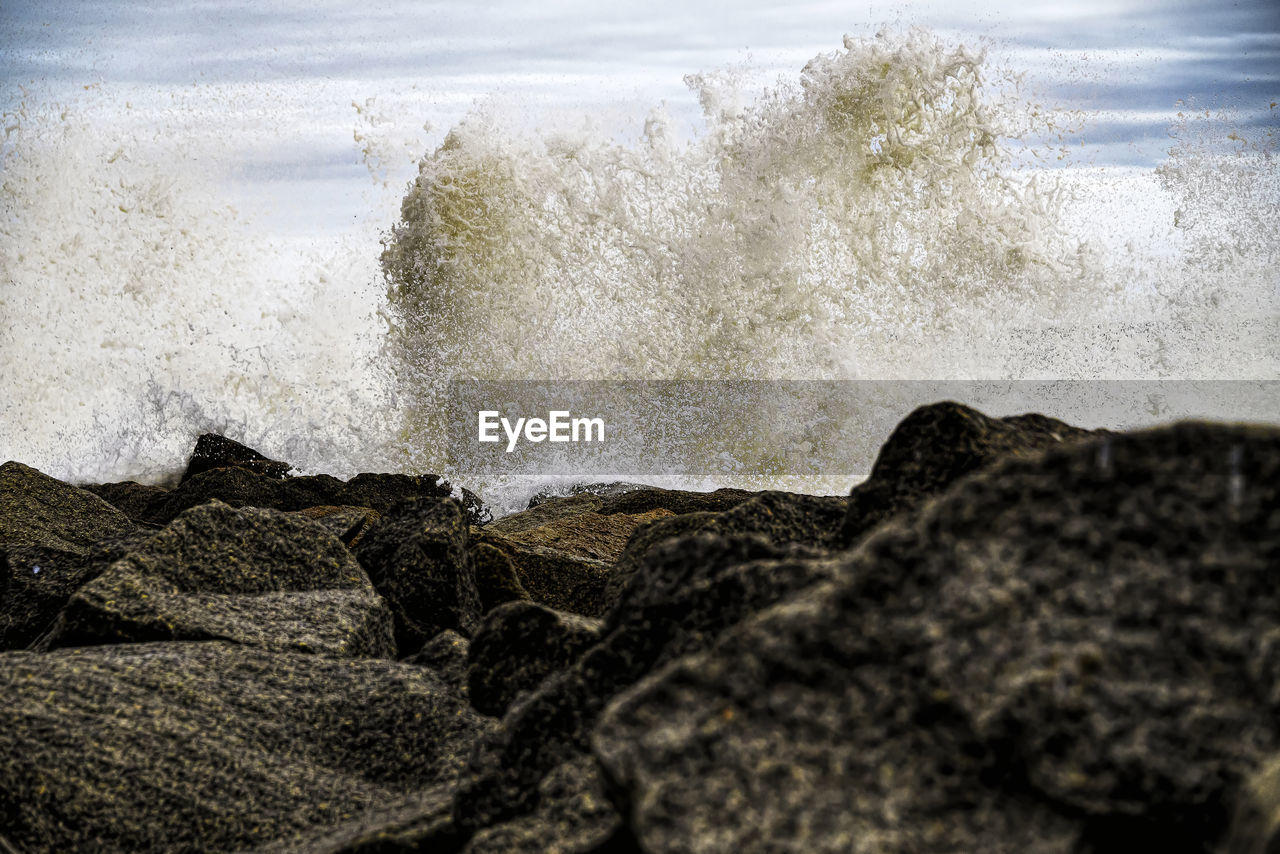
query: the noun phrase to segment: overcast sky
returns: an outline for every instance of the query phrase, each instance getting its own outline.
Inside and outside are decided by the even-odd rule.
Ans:
[[[1179,99],[1238,110],[1244,123],[1275,126],[1280,110],[1268,106],[1280,96],[1280,4],[1274,0],[1016,0],[955,0],[933,3],[646,0],[642,2],[357,2],[130,2],[126,0],[39,2],[0,0],[0,70],[10,104],[23,86],[47,96],[68,97],[95,82],[128,95],[141,115],[175,105],[230,140],[242,143],[245,176],[291,182],[297,208],[315,208],[306,193],[327,198],[365,173],[351,136],[362,124],[397,140],[388,157],[406,162],[480,99],[491,97],[526,110],[615,111],[642,119],[645,106],[665,100],[675,116],[692,122],[698,107],[682,82],[684,75],[750,59],[769,73],[795,73],[814,55],[839,49],[843,34],[871,34],[880,26],[926,25],[950,40],[989,44],[992,55],[1028,72],[1030,86],[1057,103],[1097,111],[1086,135],[1096,162],[1150,166],[1162,157]],[[361,118],[351,105],[374,98]],[[436,136],[420,131],[429,120]]]

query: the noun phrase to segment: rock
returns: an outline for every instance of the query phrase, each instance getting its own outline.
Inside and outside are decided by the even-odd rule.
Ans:
[[[458,692],[460,696],[467,696],[467,673],[470,642],[455,631],[446,630],[439,633],[430,640],[417,652],[405,659],[405,663],[430,669],[443,682]]]
[[[0,596],[0,650],[27,648],[45,632],[71,596],[85,584],[95,578],[107,567],[149,536],[149,531],[137,532],[96,543],[83,554],[36,546],[11,546],[0,548],[0,591],[8,591]]]
[[[125,514],[97,496],[57,480],[25,465],[11,461],[0,465],[0,545],[37,546],[84,555],[95,542],[130,533],[137,527]]]
[[[234,509],[217,502],[190,509],[164,529],[138,543],[70,598],[48,638],[47,647],[157,640],[225,639],[273,650],[304,650],[328,655],[395,657],[390,613],[349,551],[321,526],[282,512],[252,508]]]
[[[521,586],[532,600],[558,610],[590,617],[600,617],[605,609],[604,595],[611,566],[607,561],[579,557],[551,548],[528,545],[493,533],[487,528],[475,535],[476,543],[492,547],[506,556],[514,568]]]
[[[583,754],[596,717],[609,699],[667,661],[706,647],[721,632],[746,617],[829,575],[834,564],[793,547],[784,551],[755,535],[720,537],[701,535],[661,544],[648,556],[623,600],[607,617],[599,641],[584,651],[570,667],[550,675],[533,691],[523,696],[506,712],[502,727],[485,739],[474,755],[460,791],[455,818],[462,829],[475,830],[529,812],[538,781],[553,768]]]
[[[538,786],[538,805],[531,814],[477,832],[463,850],[465,854],[619,854],[639,854],[621,817],[605,795],[605,786],[597,763],[592,757],[584,756],[559,766],[547,775]]]
[[[710,649],[672,664],[618,698],[603,715],[591,741],[642,849],[703,851],[739,848],[847,851],[855,840],[881,851],[958,850],[1214,850],[1227,828],[1229,796],[1280,744],[1274,701],[1280,697],[1280,643],[1276,643],[1280,595],[1268,569],[1280,564],[1280,429],[1189,423],[1054,447],[1038,456],[1012,457],[973,475],[869,537],[832,578],[724,633]]]
[[[598,483],[576,483],[565,492],[558,491],[553,488],[542,489],[529,500],[527,509],[533,509],[547,503],[552,503],[566,499],[582,497],[607,498],[637,490],[645,490],[654,488],[647,485],[621,481]]]
[[[470,560],[481,602],[482,612],[486,613],[504,603],[516,601],[529,601],[530,597],[521,582],[518,574],[509,557],[491,544],[482,542],[473,546],[469,553]]]
[[[602,502],[599,512],[605,515],[621,513],[631,515],[647,513],[660,509],[679,515],[697,512],[724,512],[760,494],[738,489],[723,488],[710,492],[697,492],[647,487],[609,496]]]
[[[553,497],[531,504],[530,508],[501,518],[491,523],[486,527],[487,531],[505,536],[545,525],[552,522],[579,514],[596,511],[601,506],[601,498],[591,494],[581,494],[564,497]]]
[[[213,469],[227,467],[240,467],[266,477],[278,479],[284,478],[292,467],[289,463],[269,459],[257,451],[223,436],[210,433],[200,436],[180,482],[184,482],[196,475]]]
[[[490,725],[424,669],[383,659],[342,660],[215,642],[134,644],[58,650],[47,653],[12,652],[0,658],[0,802],[5,808],[5,833],[16,851],[102,851],[247,850],[321,829],[348,827],[372,815],[430,799],[433,787],[451,785],[473,740]]]
[[[881,449],[868,479],[853,489],[839,542],[848,547],[888,518],[918,506],[964,476],[1008,457],[1028,457],[1061,444],[1083,440],[1107,432],[1085,430],[1039,414],[993,418],[962,404],[946,401],[917,408],[902,421]]]
[[[826,548],[834,545],[847,510],[847,500],[842,497],[799,495],[773,491],[748,495],[722,512],[700,511],[655,521],[635,530],[609,576],[604,596],[606,604],[616,602],[649,552],[657,545],[667,540],[698,533],[723,535],[756,534],[777,545],[796,543],[819,548]],[[735,490],[730,497],[736,499],[740,491]]]
[[[121,511],[137,524],[150,525],[148,518],[147,511],[152,504],[162,500],[168,491],[162,487],[142,484],[132,481],[89,485],[79,487],[100,497]]]
[[[600,639],[601,621],[556,611],[531,602],[510,602],[488,613],[472,641],[468,661],[469,694],[473,707],[486,714],[500,717],[519,693],[538,687],[547,675],[566,668],[587,648]]]
[[[637,514],[616,513],[607,515],[589,511],[578,513],[551,520],[542,525],[525,527],[515,531],[498,530],[508,541],[526,546],[546,548],[578,558],[614,563],[618,560],[634,530],[642,525],[673,516],[671,511],[661,508]]]
[[[478,625],[482,610],[481,597],[468,556],[469,528],[460,503],[448,498],[423,498],[406,501],[389,514],[366,536],[355,552],[377,589],[386,600],[394,616],[397,645],[403,651],[417,650],[440,630],[451,629],[469,637]]]
[[[449,497],[452,487],[434,475],[415,476],[384,474],[361,474],[345,482],[327,475],[288,478],[281,480],[265,477],[242,468],[220,468],[195,475],[148,507],[146,519],[155,524],[166,524],[183,511],[215,499],[234,507],[250,506],[289,511],[296,511],[318,506],[353,506],[369,508],[384,515],[403,500],[420,497]]]
[[[253,849],[254,854],[355,854],[359,852],[389,852],[410,851],[457,852],[461,844],[452,820],[452,806],[454,787],[450,784],[440,784],[390,799],[379,805],[333,827],[324,825],[277,840],[269,844]]]
[[[302,517],[316,522],[343,542],[349,549],[353,549],[368,531],[382,518],[378,511],[365,507],[317,506],[293,512]]]

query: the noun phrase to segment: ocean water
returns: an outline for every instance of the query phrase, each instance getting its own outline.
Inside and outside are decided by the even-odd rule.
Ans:
[[[32,94],[4,115],[0,267],[1,458],[17,459],[68,480],[165,480],[180,471],[197,433],[223,431],[308,472],[443,471],[450,380],[546,380],[1280,379],[1280,282],[1277,231],[1280,172],[1272,123],[1233,124],[1231,115],[1186,105],[1157,168],[1062,166],[1073,133],[1087,127],[1088,116],[1035,101],[1018,84],[1018,69],[996,68],[981,50],[915,28],[850,39],[764,89],[732,68],[687,78],[703,117],[691,134],[659,104],[634,120],[635,133],[570,122],[546,129],[505,117],[497,104],[476,106],[424,151],[407,186],[392,181],[361,222],[322,241],[272,230],[232,201],[225,141],[192,130],[182,99],[132,125],[118,117],[130,94],[105,87],[59,103]],[[405,143],[381,134],[371,100],[349,128],[374,177]],[[535,482],[474,484],[508,510],[540,485],[573,481],[567,473]],[[752,459],[738,457],[731,476],[685,481],[692,486],[797,484],[752,476]],[[810,489],[839,492],[849,484],[817,482]]]

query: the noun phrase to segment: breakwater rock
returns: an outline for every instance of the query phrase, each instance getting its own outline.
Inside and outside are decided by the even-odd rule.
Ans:
[[[914,411],[887,440],[870,478],[846,497],[724,491],[704,494],[626,486],[537,499],[529,510],[492,522],[481,501],[432,476],[289,477],[288,466],[221,437],[202,437],[187,477],[176,487],[65,484],[14,462],[0,468],[0,851],[134,851],[731,852],[1106,851],[1265,852],[1280,844],[1276,783],[1280,743],[1280,428],[1193,422],[1128,433],[1087,430],[1037,415],[996,419],[951,402]]]

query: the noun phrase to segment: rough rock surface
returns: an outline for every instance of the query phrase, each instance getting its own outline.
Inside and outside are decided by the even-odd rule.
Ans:
[[[461,504],[450,498],[423,498],[406,501],[385,517],[359,544],[356,554],[376,588],[386,600],[394,616],[397,647],[405,654],[415,651],[442,629],[453,629],[468,637],[478,626],[483,607],[468,554],[469,528]]]
[[[721,512],[729,510],[760,494],[738,489],[724,488],[709,492],[697,492],[647,487],[608,496],[602,502],[599,512],[606,515],[615,514],[641,514],[661,509],[676,514],[685,514],[697,512]]]
[[[531,597],[522,585],[519,575],[508,555],[487,542],[474,544],[468,553],[481,601],[482,612],[486,613],[507,602],[530,601]]]
[[[314,521],[334,535],[350,549],[354,549],[361,539],[382,517],[378,511],[366,507],[316,506],[293,512],[302,517]]]
[[[149,531],[140,531],[96,543],[82,554],[37,546],[0,546],[0,650],[25,648],[33,643],[45,632],[73,594],[150,535]]]
[[[94,494],[62,482],[20,463],[9,461],[0,466],[0,546],[11,545],[39,546],[83,555],[96,542],[130,533],[137,527],[124,513]]]
[[[610,778],[622,788],[635,835],[646,850],[704,851],[798,846],[811,851],[1026,850],[1210,850],[1227,829],[1227,802],[1246,776],[1275,751],[1280,733],[1274,710],[1280,684],[1275,623],[1280,594],[1267,569],[1280,565],[1280,430],[1181,423],[1170,428],[1065,445],[1036,458],[1012,459],[957,484],[941,498],[869,538],[834,578],[726,633],[711,650],[675,663],[628,692],[606,711],[592,743]]]
[[[425,644],[419,651],[404,659],[405,663],[427,668],[433,671],[438,678],[464,697],[467,693],[467,676],[470,641],[453,630],[446,630],[439,633]]]
[[[164,529],[141,541],[70,597],[47,641],[49,647],[134,641],[222,639],[278,650],[301,650],[333,655],[394,657],[390,613],[349,551],[320,525],[281,512],[251,508],[234,509],[216,502],[189,510]]]
[[[588,735],[601,709],[612,697],[667,661],[705,648],[721,631],[792,593],[829,576],[832,564],[792,551],[788,555],[756,535],[721,537],[701,535],[665,543],[652,550],[620,604],[606,618],[600,641],[587,649],[568,669],[554,673],[507,711],[501,728],[484,740],[472,759],[459,796],[455,817],[461,827],[470,831],[529,812],[539,779],[559,764],[574,759],[586,750]]]
[[[180,482],[184,482],[200,473],[221,467],[240,467],[271,478],[284,478],[292,467],[289,463],[269,459],[257,451],[224,436],[210,433],[199,437]]]
[[[1091,438],[1106,431],[1088,431],[1036,413],[996,419],[963,404],[945,401],[917,408],[899,424],[881,449],[868,479],[853,489],[840,538],[842,544],[851,545],[876,526],[938,494],[960,478],[1007,457],[1027,457],[1059,445]]]
[[[508,541],[525,546],[551,549],[573,557],[613,563],[618,560],[633,532],[642,525],[674,516],[670,510],[661,508],[634,514],[615,513],[606,515],[588,511],[556,518],[538,526],[522,526],[519,531],[498,530]],[[489,531],[496,526],[490,524]]]
[[[489,612],[471,641],[468,661],[469,696],[474,707],[485,714],[501,716],[520,692],[535,689],[549,674],[566,668],[587,648],[600,639],[601,621],[556,611],[531,602],[512,602]]]
[[[133,521],[141,525],[151,525],[148,515],[148,508],[162,499],[168,490],[159,486],[142,484],[132,481],[84,485],[79,488],[93,493],[121,511]]]
[[[244,850],[321,828],[357,822],[370,811],[400,805],[453,780],[471,743],[489,724],[424,669],[385,660],[344,660],[213,642],[120,645],[0,655],[0,798],[8,841],[19,851],[115,851]]]
[[[475,533],[475,543],[492,547],[506,556],[514,568],[521,586],[532,600],[558,610],[593,617],[601,616],[605,609],[605,591],[612,568],[610,562],[575,556],[556,549],[522,543],[494,533],[486,528]]]

